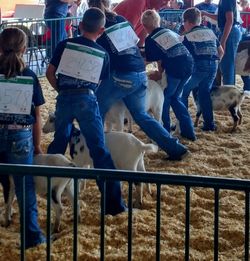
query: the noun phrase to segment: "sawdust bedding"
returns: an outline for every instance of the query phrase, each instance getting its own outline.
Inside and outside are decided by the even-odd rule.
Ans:
[[[159,172],[243,179],[249,179],[250,175],[249,167],[250,163],[250,137],[249,133],[250,125],[250,99],[245,99],[242,106],[243,122],[234,134],[229,132],[232,125],[232,119],[228,112],[219,112],[215,114],[218,130],[214,132],[203,132],[196,127],[197,141],[191,142],[180,138],[181,142],[187,145],[192,154],[180,162],[164,161],[165,154],[160,151],[155,154],[145,155],[146,170],[154,172]],[[161,237],[161,260],[184,260],[185,206],[185,192],[184,187],[162,186]],[[224,190],[220,194],[219,260],[244,260],[244,193]],[[213,260],[213,232],[214,210],[214,194],[212,189],[191,189],[190,230],[190,260]],[[94,182],[88,181],[86,190],[81,192],[80,196],[82,221],[79,225],[79,260],[99,260],[99,242],[100,234],[99,205],[100,195]],[[145,192],[142,209],[133,214],[133,260],[155,260],[156,186],[152,185],[152,196]],[[106,260],[127,260],[127,212],[114,217],[106,216]],[[72,208],[67,200],[63,199],[64,209],[60,237],[52,245],[52,261],[72,260],[73,227],[72,218]],[[13,219],[13,223],[7,229],[0,226],[0,260],[19,260],[19,251],[16,246],[19,241],[19,221],[17,205],[15,201]],[[41,79],[46,102],[42,109],[42,117],[45,122],[49,111],[54,111],[55,93],[45,79]],[[27,260],[45,260],[46,254],[46,245],[42,245],[33,249],[26,251]],[[46,200],[38,196],[39,216],[39,221],[43,230],[46,231]],[[53,136],[49,134],[42,136],[42,145],[45,152]],[[147,139],[138,127],[134,126],[134,134],[146,143]],[[124,198],[127,199],[127,185],[123,189]],[[1,195],[0,200],[0,208],[3,208],[3,199]],[[192,117],[195,113],[195,107],[191,105]],[[239,77],[237,82],[242,86]]]

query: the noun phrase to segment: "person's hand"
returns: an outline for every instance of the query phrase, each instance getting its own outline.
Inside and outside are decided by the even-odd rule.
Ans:
[[[225,41],[221,39],[220,43],[225,53],[226,46],[226,42]]]

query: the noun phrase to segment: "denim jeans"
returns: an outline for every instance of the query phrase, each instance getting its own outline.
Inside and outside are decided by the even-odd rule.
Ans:
[[[226,42],[226,46],[224,55],[221,61],[220,65],[221,73],[222,71],[223,83],[225,85],[234,85],[235,83],[235,60],[237,52],[238,45],[241,39],[241,31],[240,26],[236,25],[235,24],[232,28],[230,33]]]
[[[172,107],[174,113],[179,122],[180,126],[181,134],[182,136],[192,140],[196,139],[194,131],[193,123],[187,108],[183,103],[181,100],[180,96],[182,92],[183,88],[183,87],[189,78],[189,76],[182,79],[178,79],[170,76],[168,74],[167,79],[167,86],[164,90],[164,98],[162,118],[163,124],[166,130],[170,132],[170,107]]]
[[[215,127],[213,115],[213,111],[211,98],[210,93],[214,79],[215,79],[218,66],[217,61],[201,60],[195,62],[195,66],[194,73],[185,85],[183,89],[182,97],[181,98],[186,107],[188,108],[188,98],[192,90],[197,89],[197,95],[204,121],[204,127],[202,128],[209,130],[213,130]]]
[[[250,91],[250,76],[241,76],[243,83],[244,83],[243,88],[244,91]]]
[[[63,20],[57,19],[59,20],[52,20],[46,21],[46,25],[47,25],[50,31],[51,35],[51,37],[47,44],[46,49],[47,47],[47,55],[49,59],[51,59],[53,55],[55,49],[58,43],[63,40],[67,38],[67,34],[65,28],[65,19],[64,21],[62,17],[61,19]]]
[[[102,118],[105,119],[105,115],[114,103],[122,99],[127,107],[136,123],[138,124],[148,137],[155,141],[164,151],[166,151],[171,158],[178,158],[186,152],[186,147],[179,143],[178,139],[174,138],[162,127],[160,123],[150,116],[149,116],[145,110],[145,100],[147,84],[147,77],[145,72],[127,72],[129,73],[121,72],[114,72],[111,77],[111,78],[102,82],[97,91],[97,97]]]
[[[14,130],[0,129],[0,158],[2,163],[21,164],[32,164],[33,158],[33,139],[31,130]],[[36,246],[38,244],[45,242],[45,239],[38,224],[38,216],[37,207],[36,196],[33,178],[32,176],[25,176],[25,236],[25,248]],[[13,176],[15,185],[15,190],[19,207],[21,207],[22,179],[20,176]]]
[[[54,139],[48,148],[48,153],[55,154],[57,153],[64,154],[71,136],[72,123],[75,118],[79,124],[81,132],[85,138],[87,146],[95,168],[108,169],[115,169],[114,165],[109,152],[105,146],[105,141],[102,120],[100,116],[98,105],[95,95],[74,93],[76,94],[68,94],[58,95],[57,98],[55,117],[55,130]],[[106,214],[110,214],[114,215],[125,210],[125,206],[121,196],[121,189],[119,181],[110,181],[106,183]],[[101,183],[98,182],[99,189],[102,191]]]

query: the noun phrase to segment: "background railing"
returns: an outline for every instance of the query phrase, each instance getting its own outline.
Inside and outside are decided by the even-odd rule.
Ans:
[[[20,176],[30,175],[37,176],[43,176],[48,178],[47,215],[47,260],[51,260],[51,243],[50,238],[51,216],[50,212],[51,196],[51,177],[59,177],[72,178],[74,181],[74,218],[73,241],[73,248],[72,259],[77,261],[78,251],[78,215],[77,211],[78,187],[78,183],[79,179],[94,179],[100,181],[103,185],[103,192],[101,196],[101,203],[100,236],[99,245],[95,248],[99,248],[100,260],[105,260],[105,218],[104,214],[105,204],[105,185],[107,180],[119,180],[128,182],[128,215],[127,260],[132,260],[133,242],[133,237],[132,230],[133,226],[132,219],[133,212],[132,207],[132,188],[133,182],[137,182],[152,183],[156,184],[157,189],[156,198],[156,225],[155,260],[160,260],[160,256],[161,250],[160,246],[161,240],[161,189],[162,185],[184,186],[185,190],[185,197],[186,201],[185,206],[185,260],[189,260],[190,254],[190,206],[191,204],[190,193],[193,189],[198,187],[205,188],[210,188],[214,190],[214,224],[213,229],[214,245],[213,243],[214,260],[218,260],[219,254],[219,233],[220,191],[224,190],[241,191],[245,193],[244,241],[244,260],[249,261],[249,206],[250,180],[229,179],[212,177],[206,177],[172,174],[136,172],[126,171],[102,170],[94,169],[72,168],[33,166],[22,165],[0,164],[0,175],[13,173]],[[21,242],[20,259],[25,260],[24,242]],[[25,242],[24,227],[24,219],[21,222],[21,240]],[[20,209],[24,210],[24,207]]]
[[[48,23],[56,24],[57,22],[64,21],[66,30],[69,37],[70,33],[74,36],[81,34],[78,27],[80,20],[81,22],[81,17],[68,17],[61,19],[49,19],[45,20],[43,19],[12,19],[7,22],[3,22],[0,26],[0,31],[7,27],[13,27],[13,26],[21,28],[26,34],[28,38],[28,45],[27,50],[25,55],[25,59],[27,64],[37,75],[41,77],[45,76],[46,69],[54,49],[52,46],[51,40],[52,38],[50,30],[48,27]],[[169,10],[168,9],[159,12],[161,19],[161,26],[174,30],[175,32],[179,32],[180,28],[182,24],[182,16],[183,10]],[[247,24],[245,29],[242,29],[245,34],[250,34],[250,24]],[[250,17],[250,12],[241,12],[241,15],[245,15]],[[216,25],[213,25],[213,29],[217,32]],[[52,30],[56,35],[56,27]],[[55,39],[55,43],[52,45],[55,45],[59,40]],[[250,18],[246,21],[250,21]]]

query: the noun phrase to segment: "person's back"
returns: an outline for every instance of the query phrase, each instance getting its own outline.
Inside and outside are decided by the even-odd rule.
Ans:
[[[54,139],[48,148],[48,153],[54,154],[59,153],[64,154],[66,150],[71,134],[72,125],[74,118],[79,123],[80,129],[86,141],[95,168],[110,169],[115,168],[109,152],[105,146],[103,126],[95,93],[100,81],[109,76],[109,57],[107,52],[99,45],[95,42],[97,37],[104,31],[105,17],[102,11],[97,8],[90,8],[85,12],[80,26],[83,33],[82,36],[65,40],[59,43],[48,67],[46,75],[50,83],[58,92],[57,102],[55,116],[55,132]],[[120,181],[108,181],[106,184],[106,208],[105,213],[115,215],[126,210],[124,203],[121,197]],[[103,191],[102,185],[98,181],[99,189]],[[58,79],[56,76],[56,71],[58,71]]]
[[[134,71],[138,72],[145,71],[145,67],[144,62],[140,53],[140,51],[136,44],[138,40],[139,40],[135,34],[133,34],[133,29],[124,17],[110,13],[107,15],[106,13],[106,22],[105,26],[106,30],[97,40],[97,44],[98,43],[107,50],[110,56],[111,71],[130,72]],[[110,35],[112,34],[114,26],[127,26],[128,30],[132,30],[134,44],[130,47],[121,51],[121,49],[118,50],[119,47],[115,47],[114,43],[110,39]],[[125,33],[120,35],[119,42],[122,43],[126,43],[128,40],[128,34]],[[122,58],[122,63],[120,62]]]
[[[188,107],[188,97],[192,89],[196,87],[198,88],[198,95],[201,108],[204,120],[203,131],[212,131],[216,129],[213,118],[212,105],[210,94],[211,87],[216,75],[218,64],[218,60],[223,56],[223,51],[221,46],[217,38],[212,30],[206,27],[200,25],[201,21],[201,12],[196,8],[188,8],[183,14],[184,26],[186,33],[184,36],[184,40],[183,42],[190,52],[194,58],[195,64],[194,68],[194,72],[189,80],[184,87],[182,95],[182,100],[184,104]]]
[[[213,3],[212,4],[212,0],[205,0],[205,1],[200,3],[194,6],[197,8],[201,11],[205,11],[211,13],[215,13],[218,7],[218,5]]]
[[[144,45],[144,41],[146,36],[146,32],[145,32],[140,20],[141,19],[141,15],[145,10],[150,9],[160,10],[161,8],[166,7],[168,0],[142,0],[138,1],[130,0],[125,0],[121,2],[114,8],[114,10],[118,15],[122,15],[123,16],[131,23],[134,28],[134,29],[140,40],[139,44],[138,44],[140,47]]]
[[[0,99],[0,106],[5,106],[6,112],[2,111],[0,114],[0,141],[2,145],[0,149],[1,159],[1,163],[18,164],[27,164],[31,165],[33,160],[33,153],[37,154],[42,153],[40,145],[41,135],[41,119],[39,106],[45,103],[41,87],[37,78],[34,72],[27,68],[23,59],[23,55],[27,45],[25,32],[17,28],[5,28],[0,35],[0,65],[1,83],[0,88],[3,92],[12,94],[10,98],[8,94],[4,100]],[[36,197],[33,178],[32,176],[25,176],[25,203],[25,245],[25,249],[47,242],[38,224],[38,217]],[[22,176],[14,176],[15,190],[20,211],[22,211],[22,198],[23,194]],[[5,103],[8,98],[8,104]],[[17,99],[21,104],[16,102]]]
[[[105,29],[104,39],[108,39],[109,47],[106,48],[111,52],[112,50],[117,59],[120,57],[120,63],[126,63],[126,66],[117,64],[114,59],[110,59],[113,65],[111,65],[112,71],[110,79],[103,81],[98,89],[97,94],[98,101],[102,118],[105,119],[105,115],[114,103],[122,99],[130,112],[135,121],[147,135],[157,143],[162,149],[168,153],[170,159],[176,160],[180,160],[187,151],[187,149],[175,139],[154,119],[145,112],[145,99],[147,84],[147,77],[143,60],[136,45],[138,39],[130,24],[126,20],[120,23],[120,16],[118,16],[109,10],[110,6],[106,0],[89,0],[89,6],[94,6],[102,9],[105,13],[109,20],[113,19],[114,25]],[[125,67],[129,64],[129,68]]]
[[[186,47],[182,43],[179,35],[172,31],[171,30],[159,27],[160,23],[160,15],[154,10],[146,10],[142,16],[142,23],[149,34],[145,41],[145,53],[147,62],[157,61],[161,61],[161,65],[167,76],[167,88],[164,89],[164,100],[162,118],[163,124],[167,131],[170,131],[170,106],[171,106],[180,124],[181,134],[184,137],[191,140],[196,140],[192,122],[189,114],[186,108],[182,103],[180,99],[180,95],[182,91],[183,86],[190,76],[193,68],[193,59]]]

